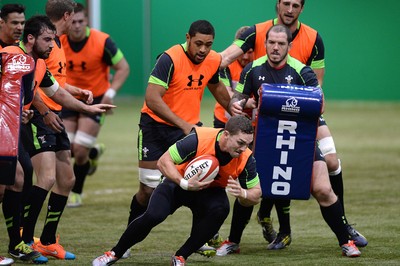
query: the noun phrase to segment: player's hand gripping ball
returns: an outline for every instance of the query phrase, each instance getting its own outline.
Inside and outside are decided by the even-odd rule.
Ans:
[[[211,155],[202,155],[198,157],[197,157],[188,163],[188,164],[185,169],[184,174],[184,179],[188,180],[198,173],[200,171],[202,172],[201,173],[198,178],[199,181],[206,181],[213,180],[217,175],[219,171],[219,163],[216,157],[215,157]]]

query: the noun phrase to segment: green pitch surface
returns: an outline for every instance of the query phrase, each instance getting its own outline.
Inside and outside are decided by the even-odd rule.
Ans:
[[[257,206],[242,238],[240,254],[223,257],[206,258],[194,253],[187,261],[188,265],[394,265],[400,265],[400,103],[350,102],[327,102],[325,117],[335,140],[337,150],[342,162],[345,187],[345,206],[348,219],[369,241],[369,245],[361,250],[362,254],[360,258],[347,258],[342,256],[335,237],[323,220],[317,202],[313,199],[306,201],[293,201],[291,211],[292,243],[288,248],[278,251],[268,251],[255,217]],[[66,208],[59,226],[60,242],[67,250],[77,255],[76,261],[61,261],[49,258],[48,265],[91,265],[92,260],[115,245],[126,226],[131,198],[138,188],[136,143],[139,114],[143,99],[117,99],[116,103],[118,107],[112,116],[107,117],[98,140],[106,144],[106,151],[100,160],[97,172],[92,176],[88,176],[84,187],[83,206],[79,208]],[[153,230],[147,239],[135,246],[129,259],[119,261],[116,265],[169,265],[170,257],[186,239],[190,231],[191,223],[191,215],[188,209],[182,208]],[[206,97],[203,107],[202,118],[205,125],[211,126],[214,102]],[[3,217],[1,218],[0,255],[7,255],[8,239]],[[221,235],[226,238],[229,232],[231,219],[230,215],[220,230]],[[36,228],[36,236],[40,236],[46,209],[45,205]],[[274,227],[279,228],[275,211],[273,211]]]

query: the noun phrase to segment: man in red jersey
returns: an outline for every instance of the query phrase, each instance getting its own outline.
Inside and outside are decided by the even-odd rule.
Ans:
[[[25,6],[18,4],[4,4],[0,11],[0,49],[7,46],[12,45],[19,41],[22,35],[25,23]],[[18,155],[17,166],[14,179],[14,184],[6,186],[5,184],[0,184],[0,202],[2,202],[3,213],[6,218],[13,212],[15,196],[19,196],[23,189],[24,179],[24,172],[26,171],[32,173],[32,168],[29,156],[27,155],[20,142],[18,145]],[[26,252],[20,255],[30,261],[41,254],[31,250],[24,245]],[[0,256],[0,265],[10,265],[15,262],[10,258]],[[11,243],[14,238],[13,243],[9,246],[20,244],[22,240],[20,237],[14,237],[12,233],[9,235]],[[28,117],[29,112],[23,112],[22,116]],[[5,202],[3,202],[3,197],[5,197]],[[13,230],[8,230],[9,234]]]
[[[34,16],[27,21],[25,27],[23,35],[23,39],[19,44],[5,47],[0,52],[22,54],[26,54],[32,57],[36,63],[34,79],[26,89],[32,91],[36,100],[41,101],[40,96],[36,89],[39,88],[45,92],[47,96],[66,107],[91,114],[102,113],[115,106],[109,104],[87,105],[77,100],[69,93],[60,87],[58,83],[47,69],[43,59],[48,58],[51,52],[56,29],[47,16]],[[32,160],[35,160],[36,152],[39,149],[47,149],[49,152],[52,148],[46,140],[51,136],[41,135],[32,124],[30,120],[27,124],[22,126],[22,141],[25,149],[30,153]],[[13,212],[8,215],[6,220],[17,219],[20,217],[20,196],[15,195],[13,202],[14,205]],[[14,246],[10,244],[10,253],[16,258],[22,258],[21,254],[25,252],[26,246],[21,247],[18,245]],[[7,228],[12,231],[12,236],[19,236],[20,222],[15,221]],[[43,118],[49,114],[49,108],[37,104],[35,112],[38,112]],[[47,262],[47,259],[39,254],[40,257],[28,258],[36,263],[42,263]],[[24,109],[28,109],[32,106],[32,102],[25,104]]]

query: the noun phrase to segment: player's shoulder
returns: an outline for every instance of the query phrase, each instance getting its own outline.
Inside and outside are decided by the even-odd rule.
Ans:
[[[89,35],[87,36],[89,40],[92,40],[97,41],[102,43],[109,39],[110,39],[110,35],[107,33],[93,28],[89,28]]]
[[[262,67],[267,61],[267,55],[265,55],[251,62],[245,66],[244,71],[254,71]]]
[[[307,37],[308,35],[315,36],[317,38],[319,35],[318,30],[309,25],[302,22],[300,22],[300,33],[308,32]]]

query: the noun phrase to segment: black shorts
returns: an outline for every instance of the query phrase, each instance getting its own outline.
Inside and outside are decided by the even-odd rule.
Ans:
[[[164,219],[169,215],[174,213],[180,206],[185,206],[191,209],[194,215],[194,219],[198,219],[214,212],[216,209],[221,216],[220,223],[216,226],[219,228],[228,215],[230,208],[229,201],[225,189],[220,187],[213,187],[198,191],[186,191],[172,181],[166,178],[164,178],[163,182],[158,185],[152,195],[150,203],[146,212],[152,212],[156,215],[160,215]]]
[[[322,154],[321,150],[319,148],[317,143],[315,150],[314,157],[314,161],[325,161],[324,156]]]
[[[225,127],[225,123],[220,120],[214,115],[213,127],[216,128],[223,128]]]
[[[70,142],[66,133],[65,128],[59,133],[54,131],[44,124],[43,118],[37,110],[34,110],[34,114],[32,118],[27,125],[21,125],[21,140],[23,144],[25,149],[31,157],[39,153],[48,151],[52,151],[57,152],[63,150],[70,150]],[[54,112],[58,115],[59,115],[59,112]]]
[[[147,114],[142,113],[140,118],[138,138],[137,141],[138,156],[139,160],[148,161],[155,161],[159,159],[168,149],[172,145],[177,141],[186,136],[180,128],[160,123],[156,121]],[[201,127],[202,123],[200,122],[196,124]]]
[[[101,125],[104,125],[105,113],[95,114],[97,115],[91,115],[71,110],[64,108],[63,107],[61,113],[60,117],[63,119],[64,118],[79,117],[80,115],[88,117],[95,121],[97,123]],[[95,104],[99,104],[101,101],[103,97],[104,96],[100,96],[95,98],[94,97],[92,105]]]

